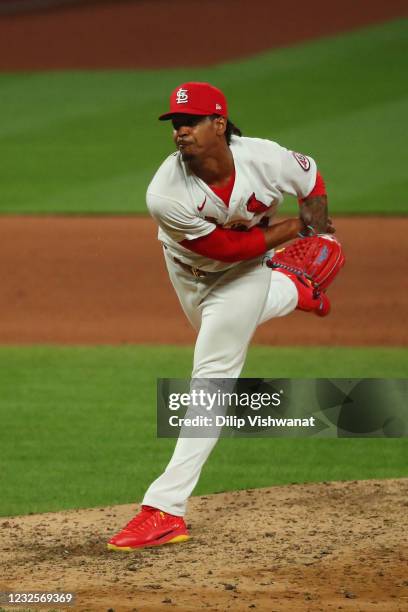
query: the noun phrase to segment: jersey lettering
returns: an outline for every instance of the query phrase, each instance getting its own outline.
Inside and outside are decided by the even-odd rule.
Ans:
[[[260,213],[264,212],[268,210],[269,206],[263,203],[256,199],[255,194],[256,193],[253,193],[248,200],[246,206],[248,211],[254,213]]]
[[[172,254],[193,266],[208,271],[226,270],[226,263],[184,248],[182,241],[199,239],[212,233],[216,227],[238,230],[252,229],[262,221],[262,228],[270,225],[285,194],[303,197],[311,192],[316,176],[316,165],[313,159],[268,140],[262,139],[233,136],[230,145],[235,170],[222,187],[205,184],[186,168],[179,152],[165,160],[154,177],[148,189],[147,203],[150,211],[159,224],[159,239],[171,250]],[[191,92],[187,86],[176,89],[174,101],[178,93],[180,113],[191,99]]]

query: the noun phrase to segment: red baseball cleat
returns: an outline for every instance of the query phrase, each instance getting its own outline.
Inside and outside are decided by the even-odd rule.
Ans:
[[[319,303],[315,307],[313,312],[319,316],[323,317],[329,314],[331,309],[330,301],[327,295],[323,292],[319,295],[318,299]]]
[[[169,514],[158,509],[148,506],[142,506],[141,511],[117,534],[111,538],[107,545],[108,549],[128,552],[138,548],[163,545],[164,544],[183,542],[189,540],[189,536],[185,522],[183,518]]]
[[[321,317],[327,316],[329,314],[331,307],[329,298],[323,291],[319,291],[315,289],[310,281],[303,276],[299,276],[284,269],[278,269],[277,271],[284,274],[290,278],[297,288],[298,294],[298,300],[297,309],[307,312],[312,312]]]

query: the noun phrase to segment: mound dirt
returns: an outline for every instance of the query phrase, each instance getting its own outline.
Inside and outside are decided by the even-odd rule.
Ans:
[[[106,551],[106,540],[130,519],[136,510],[134,504],[0,519],[0,532],[4,543],[0,551],[1,570],[0,591],[37,590],[64,590],[76,593],[75,611],[152,612],[163,609],[190,612],[198,610],[242,611],[251,609],[272,612],[314,612],[327,610],[401,612],[408,610],[408,583],[406,570],[408,561],[408,479],[396,479],[294,485],[232,492],[192,498],[187,519],[192,537],[187,543],[125,553]]]
[[[192,344],[196,335],[184,316],[165,269],[155,223],[149,218],[2,217],[0,225],[1,261],[0,268],[2,283],[0,295],[0,344],[58,343],[69,344],[121,344],[125,343]],[[274,345],[353,345],[406,346],[408,342],[408,327],[401,325],[408,307],[408,279],[402,275],[396,263],[406,260],[406,237],[408,233],[408,218],[370,218],[335,218],[337,234],[344,245],[347,263],[329,291],[333,306],[332,313],[323,319],[309,313],[297,312],[285,317],[267,322],[258,329],[254,341],[259,344]]]

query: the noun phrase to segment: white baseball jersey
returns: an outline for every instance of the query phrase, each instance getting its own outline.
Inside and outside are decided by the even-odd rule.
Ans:
[[[244,225],[249,228],[258,224],[266,216],[270,223],[283,199],[284,193],[303,198],[310,193],[316,181],[316,163],[312,158],[288,150],[275,142],[264,139],[233,136],[230,145],[235,167],[235,181],[228,208],[206,183],[189,171],[188,167],[182,160],[181,153],[177,152],[169,156],[158,169],[147,190],[147,205],[151,214],[156,220],[159,226],[158,239],[164,243],[172,254],[185,263],[205,271],[214,272],[228,269],[237,264],[218,261],[196,254],[178,243],[184,240],[192,240],[210,234],[217,225],[228,228]]]
[[[235,182],[228,207],[202,180],[190,173],[179,152],[169,156],[160,167],[148,188],[147,201],[150,212],[159,224],[159,238],[166,246],[165,259],[170,278],[185,313],[198,333],[194,351],[192,385],[199,385],[204,378],[236,378],[240,376],[250,341],[257,326],[267,320],[289,314],[298,305],[298,293],[295,283],[286,275],[262,265],[262,257],[230,264],[200,256],[182,246],[179,241],[191,240],[208,235],[218,226],[229,227],[244,225],[249,228],[259,223],[265,216],[268,223],[274,217],[285,193],[302,197],[310,193],[316,181],[316,164],[311,158],[290,151],[271,141],[253,138],[233,137],[230,146],[235,166]],[[184,515],[188,498],[196,485],[202,468],[216,442],[221,428],[211,437],[179,438],[172,457],[164,473],[155,480],[146,492],[143,503],[178,516]],[[198,278],[174,261],[174,257],[192,266],[211,272],[221,272]]]

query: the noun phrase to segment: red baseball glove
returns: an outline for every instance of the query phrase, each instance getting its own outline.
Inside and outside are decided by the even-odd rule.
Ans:
[[[331,284],[345,262],[344,254],[340,243],[333,235],[325,234],[320,234],[312,236],[298,239],[286,248],[276,251],[274,256],[265,263],[273,269],[289,272],[299,277],[299,279],[307,279],[312,285],[316,292],[322,292]]]

